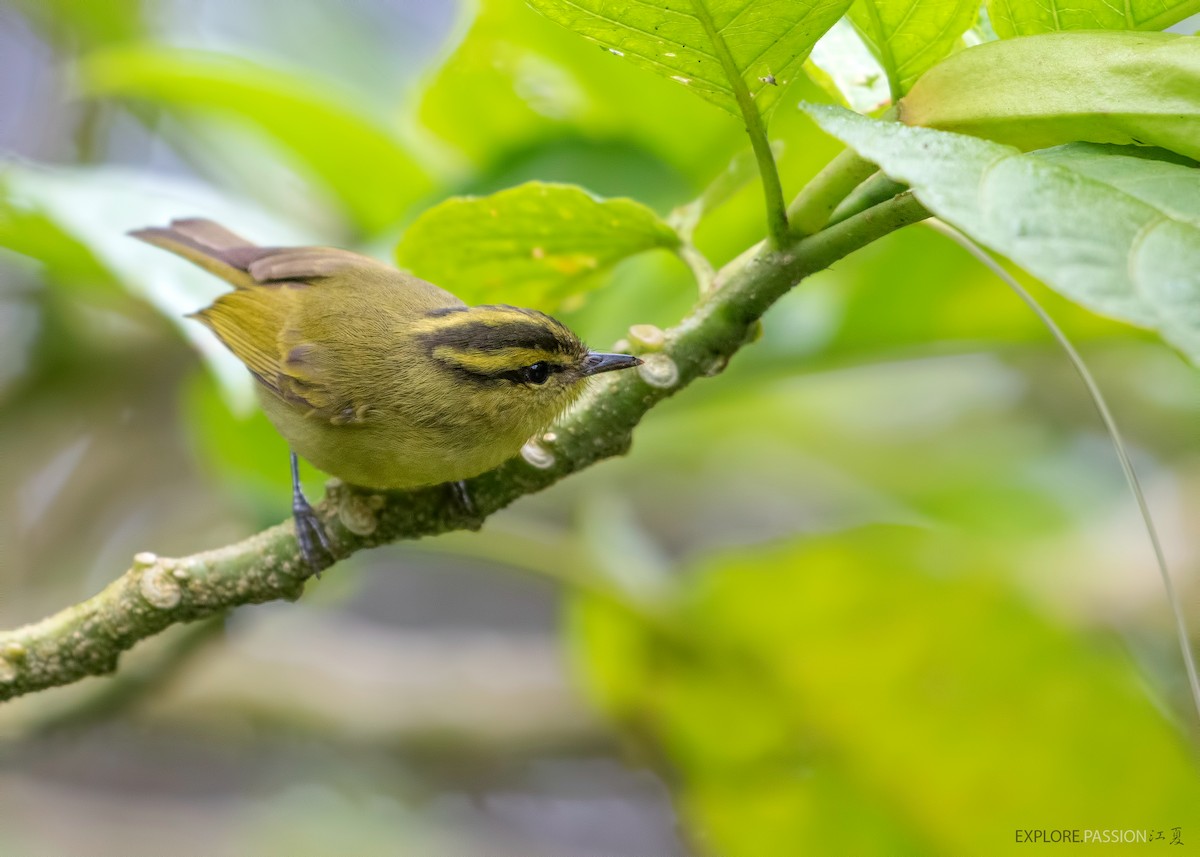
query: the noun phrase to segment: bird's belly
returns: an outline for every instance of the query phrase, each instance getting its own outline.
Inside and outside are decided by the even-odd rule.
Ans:
[[[527,438],[517,433],[507,438],[489,432],[479,441],[477,428],[457,432],[389,421],[379,425],[363,424],[336,425],[324,420],[307,417],[265,395],[263,400],[268,416],[296,453],[321,470],[356,486],[379,489],[407,489],[467,479],[494,468],[516,454]]]

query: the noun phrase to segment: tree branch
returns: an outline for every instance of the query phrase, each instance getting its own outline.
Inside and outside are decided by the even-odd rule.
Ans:
[[[755,255],[740,257],[718,274],[713,288],[677,326],[667,331],[662,350],[642,355],[646,363],[637,370],[598,377],[589,395],[539,440],[538,454],[517,457],[467,484],[477,512],[468,515],[439,487],[401,493],[361,492],[332,479],[319,509],[340,558],[377,545],[465,528],[477,529],[488,515],[579,470],[629,449],[633,429],[651,407],[697,379],[721,373],[731,356],[748,341],[760,316],[798,281],[884,235],[929,215],[908,192],[776,251],[763,246]],[[183,558],[161,558],[149,553],[138,553],[131,568],[97,595],[34,624],[0,634],[0,700],[114,671],[122,652],[171,625],[216,615],[239,605],[300,597],[308,572],[299,554],[291,521],[232,545]]]

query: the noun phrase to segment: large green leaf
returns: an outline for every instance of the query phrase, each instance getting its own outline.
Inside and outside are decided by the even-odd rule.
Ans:
[[[923,204],[988,247],[1012,259],[1064,295],[1096,312],[1156,330],[1195,361],[1200,363],[1200,227],[1163,188],[1195,186],[1196,170],[1179,164],[1111,154],[1104,157],[1088,146],[1078,152],[1082,167],[1077,171],[1065,166],[1076,154],[1070,149],[1046,159],[1020,153],[1017,149],[967,136],[867,119],[839,108],[812,105],[806,109],[826,132],[837,137],[898,181],[909,184]]]
[[[396,223],[412,203],[430,190],[430,180],[397,135],[354,104],[355,99],[319,80],[259,65],[228,55],[134,44],[93,53],[79,64],[79,81],[88,94],[144,100],[169,107],[207,111],[235,118],[281,145],[342,204],[358,226],[370,232]]]
[[[784,87],[802,72],[802,65],[817,40],[846,12],[851,0],[595,0],[527,0],[531,6],[553,20],[608,48],[612,53],[684,85],[703,98],[741,117],[737,91],[744,87],[762,112],[768,111]]]
[[[899,105],[899,118],[906,123],[971,134],[1032,150],[1079,140],[1105,143],[1154,145],[1200,159],[1200,38],[1166,33],[1095,32],[1091,33],[1059,33],[988,43],[959,52],[925,73]]]
[[[509,303],[553,310],[594,283],[595,275],[625,257],[655,248],[677,248],[680,237],[647,207],[628,199],[597,200],[579,187],[532,182],[485,197],[453,198],[428,210],[407,229],[397,250],[398,261],[413,272],[453,292],[470,304]]]
[[[1162,150],[1141,147],[1083,143],[1073,143],[1036,152],[1037,158],[1058,165],[1105,183],[1166,213],[1171,217],[1200,227],[1200,171],[1194,162]]]
[[[1015,829],[1171,828],[1193,820],[1200,790],[1194,758],[1145,692],[1123,654],[1100,638],[1068,632],[1031,608],[977,554],[977,545],[919,531],[872,529],[721,557],[693,570],[673,617],[680,637],[662,638],[627,617],[595,602],[575,604],[570,628],[584,682],[596,703],[641,736],[654,739],[680,774],[682,807],[711,839],[713,852],[734,857],[775,857],[782,854],[992,854],[1011,846]]]
[[[1200,0],[1126,0],[1122,3],[1114,3],[1103,0],[985,0],[993,30],[1001,39],[1049,32],[1075,30],[1124,30],[1161,31],[1200,11]]]
[[[921,74],[949,54],[958,43],[961,35],[973,25],[978,13],[978,3],[973,0],[857,0],[849,11],[849,19],[879,60],[887,75],[894,101],[907,91]]]
[[[680,97],[675,83],[651,76],[603,51],[586,49],[577,36],[529,8],[523,0],[482,0],[463,4],[462,36],[422,92],[418,114],[422,124],[484,171],[552,144],[582,137],[589,141],[628,141],[668,163],[698,184],[708,180],[713,170],[745,140],[741,130],[698,100]],[[563,181],[585,180],[583,175],[553,177]]]

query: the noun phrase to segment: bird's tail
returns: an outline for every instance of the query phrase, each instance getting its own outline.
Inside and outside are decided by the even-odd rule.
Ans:
[[[153,227],[130,231],[130,236],[167,250],[188,260],[240,289],[250,289],[257,281],[246,271],[246,249],[256,246],[212,220],[197,218],[173,220],[169,227]]]

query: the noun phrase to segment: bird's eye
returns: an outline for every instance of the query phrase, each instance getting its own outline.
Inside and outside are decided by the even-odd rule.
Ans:
[[[550,375],[550,367],[548,363],[540,361],[522,369],[522,374],[523,378],[526,382],[539,385],[545,383]]]

